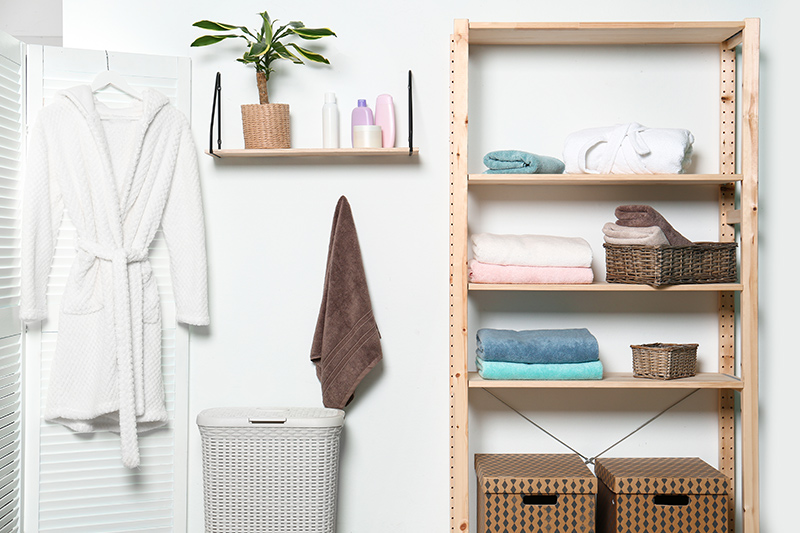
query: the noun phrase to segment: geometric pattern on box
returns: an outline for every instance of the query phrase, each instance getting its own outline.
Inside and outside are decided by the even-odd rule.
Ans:
[[[596,475],[610,488],[617,493],[678,494],[719,494],[726,493],[730,482],[726,476],[699,458],[611,458],[607,459],[598,459],[595,470]]]
[[[728,479],[718,471],[698,458],[638,458],[634,459],[598,459],[595,471],[602,482],[598,490],[598,533],[727,533],[728,523],[728,500],[727,493]]]
[[[479,533],[534,532],[594,533],[597,482],[595,477],[578,456],[571,454],[475,454],[476,474],[478,478],[478,508],[477,517]]]

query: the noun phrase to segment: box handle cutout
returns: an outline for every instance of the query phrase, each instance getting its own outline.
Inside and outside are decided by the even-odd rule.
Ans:
[[[284,417],[277,417],[273,418],[249,418],[248,420],[250,424],[281,424],[285,423],[287,419]]]
[[[661,495],[655,495],[653,500],[655,505],[674,506],[684,506],[689,504],[689,495],[671,494],[663,494]]]
[[[545,494],[540,495],[523,495],[522,500],[523,505],[553,505],[557,504],[558,495],[555,494],[551,495]]]

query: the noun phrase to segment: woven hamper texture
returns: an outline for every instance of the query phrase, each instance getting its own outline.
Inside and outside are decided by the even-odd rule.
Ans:
[[[289,104],[246,104],[241,106],[245,149],[270,149],[291,148]]]
[[[652,286],[709,283],[731,283],[737,281],[736,253],[737,243],[717,243],[710,242],[679,246],[658,246],[603,244],[606,251],[606,282],[613,283],[648,284]]]
[[[631,345],[633,360],[633,372],[635,377],[653,378],[665,380],[696,376],[696,356],[698,344],[676,344],[654,343],[641,345]]]
[[[339,443],[342,426],[328,427],[295,427],[267,426],[245,427],[200,427],[202,447],[206,533],[248,533],[252,532],[283,533],[333,533],[335,529],[339,452]]]

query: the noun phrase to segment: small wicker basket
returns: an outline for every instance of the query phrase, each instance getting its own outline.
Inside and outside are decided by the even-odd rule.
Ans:
[[[641,345],[631,345],[633,360],[633,371],[634,377],[648,378],[666,380],[695,376],[696,374],[698,344],[679,344],[653,343]]]
[[[267,149],[291,148],[290,133],[290,116],[288,104],[244,104],[241,106],[245,149]]]
[[[613,283],[646,284],[654,286],[667,285],[713,283],[732,283],[737,281],[736,252],[737,243],[700,242],[682,246],[656,245],[658,246],[603,244],[606,251],[606,282]]]

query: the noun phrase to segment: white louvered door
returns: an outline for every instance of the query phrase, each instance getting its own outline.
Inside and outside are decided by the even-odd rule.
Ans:
[[[20,287],[19,266],[19,215],[20,171],[23,142],[23,56],[21,43],[8,35],[0,33],[0,533],[20,532],[20,519],[22,391],[21,325],[18,316]]]
[[[60,232],[48,288],[48,319],[28,332],[26,351],[26,381],[31,389],[26,395],[26,443],[25,478],[29,483],[25,495],[26,531],[50,532],[101,533],[136,531],[181,533],[186,530],[186,456],[188,421],[188,333],[185,327],[176,327],[166,245],[160,230],[151,248],[150,259],[157,278],[161,296],[163,320],[162,347],[164,376],[170,421],[167,427],[140,435],[141,467],[133,472],[123,467],[120,460],[119,435],[110,433],[78,435],[61,426],[43,422],[41,414],[46,396],[51,363],[58,334],[58,309],[68,271],[74,255],[74,230],[67,213]],[[123,75],[134,88],[152,87],[164,94],[189,117],[190,93],[190,66],[188,58],[182,58],[68,49],[44,46],[28,46],[27,50],[28,64],[28,123],[32,125],[37,111],[49,102],[57,91],[82,83],[90,83],[98,71],[109,68]],[[108,90],[99,92],[98,98],[111,105],[127,100],[127,96]]]

